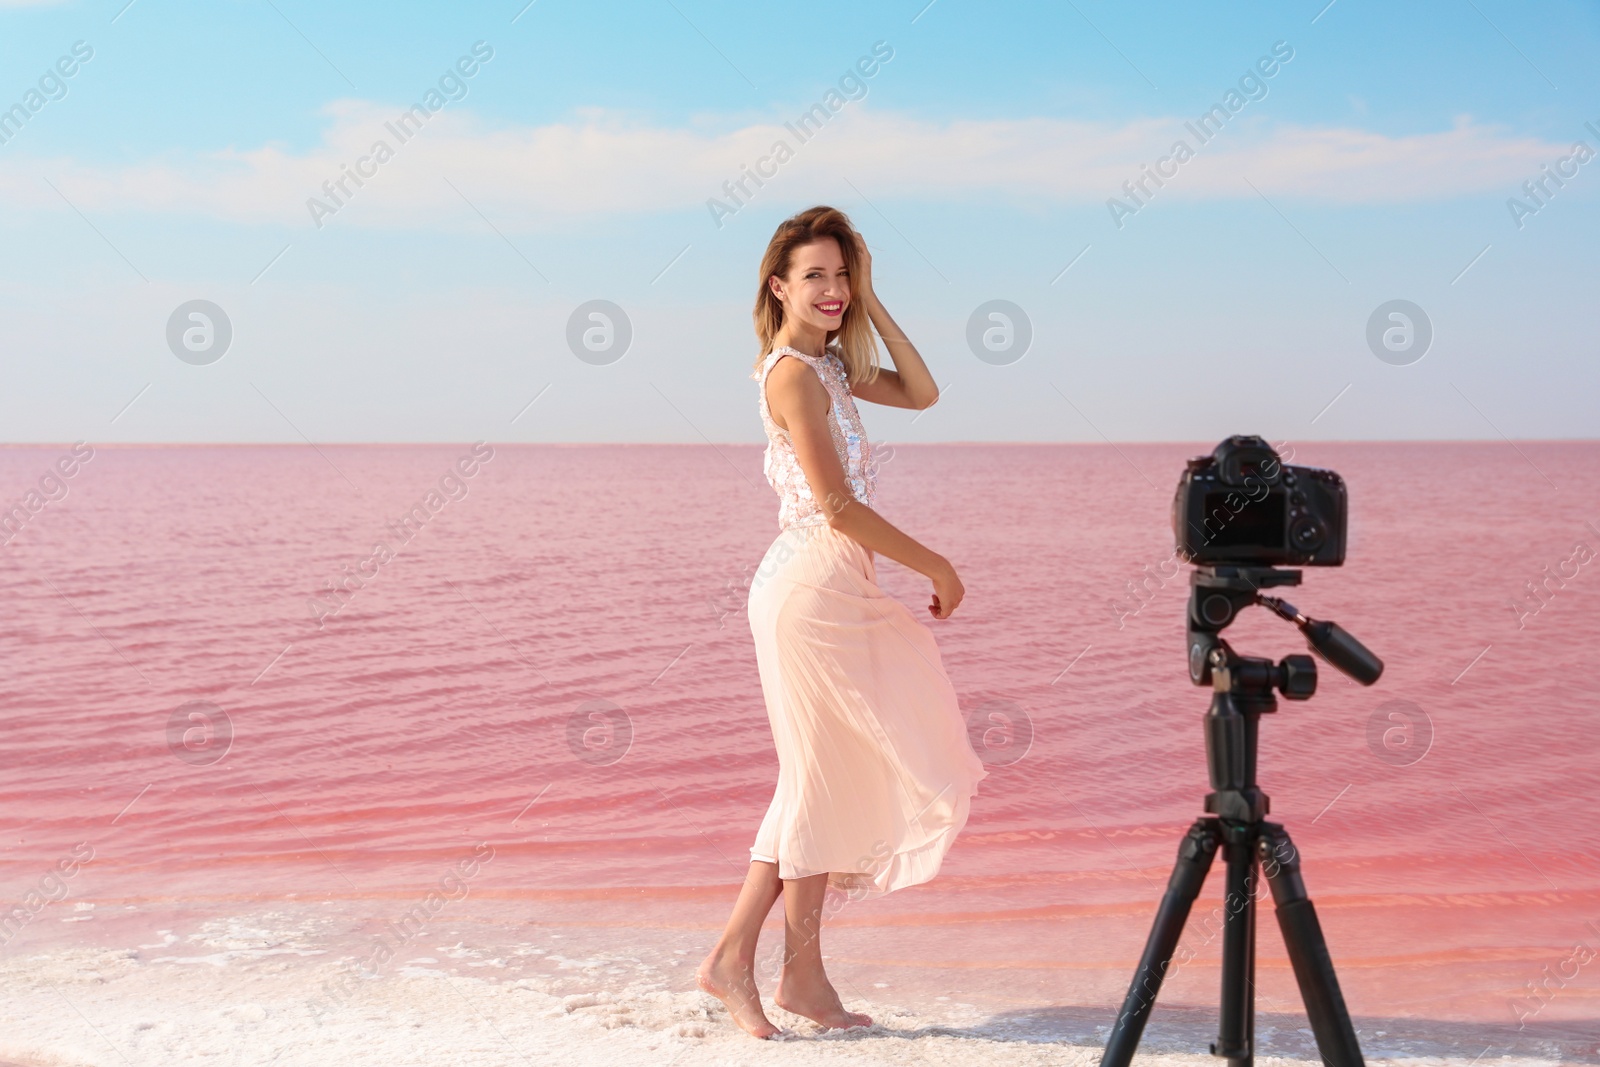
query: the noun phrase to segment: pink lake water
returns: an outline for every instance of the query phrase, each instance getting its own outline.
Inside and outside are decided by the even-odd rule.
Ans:
[[[751,572],[776,534],[777,497],[762,479],[760,446],[495,446],[469,477],[448,478],[470,446],[99,447],[1,549],[0,905],[24,908],[0,947],[13,976],[94,950],[134,950],[146,982],[166,981],[152,949],[228,972],[276,952],[281,966],[353,954],[440,885],[462,886],[408,953],[442,969],[621,997],[647,971],[658,990],[685,991],[728,912],[777,773],[743,602]],[[1259,779],[1295,842],[1364,1048],[1406,1039],[1460,1062],[1559,1047],[1561,1060],[1599,1062],[1600,1020],[1600,951],[1599,562],[1577,563],[1576,545],[1600,551],[1600,443],[1300,444],[1292,462],[1336,468],[1350,486],[1350,549],[1345,567],[1314,569],[1285,598],[1354,632],[1387,662],[1381,683],[1364,689],[1323,666],[1319,694],[1263,720]],[[955,618],[930,624],[966,710],[1003,712],[1016,728],[985,733],[991,766],[968,825],[936,881],[833,914],[823,940],[845,1002],[970,1006],[1000,1032],[1050,1031],[1092,1044],[1120,1004],[1182,836],[1207,791],[1201,722],[1210,694],[1187,683],[1183,637],[1186,573],[1133,599],[1128,582],[1171,573],[1170,492],[1194,445],[899,445],[879,475],[881,513],[955,562],[968,593]],[[1197,925],[1221,900],[1219,864],[1183,941],[1196,955],[1163,989],[1149,1039],[1194,1046],[1214,1025],[1220,940]],[[1304,1053],[1299,996],[1268,906],[1261,911],[1258,1010],[1287,1053]],[[71,449],[29,446],[0,450],[0,504],[17,504]],[[1239,652],[1276,657],[1305,649],[1294,628],[1256,609],[1225,633]],[[879,581],[921,615],[929,590],[920,576],[880,557]],[[440,504],[409,536],[396,522],[445,480]],[[1519,610],[1512,604],[1549,573],[1571,574]],[[1395,707],[1418,716],[1410,733],[1384,732]],[[769,969],[782,939],[775,913],[761,949]],[[364,576],[340,602],[327,589],[353,573]]]

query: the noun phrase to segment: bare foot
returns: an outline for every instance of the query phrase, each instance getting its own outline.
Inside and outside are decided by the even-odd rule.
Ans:
[[[697,983],[700,989],[716,997],[723,1002],[734,1021],[743,1029],[757,1038],[765,1039],[780,1034],[780,1030],[769,1021],[762,1010],[754,976],[753,961],[742,963],[733,959],[720,957],[714,952],[704,960],[697,971]]]
[[[846,1011],[835,989],[823,973],[808,974],[784,969],[774,994],[774,1002],[786,1011],[808,1018],[827,1028],[841,1029],[872,1025],[872,1018],[865,1014]]]

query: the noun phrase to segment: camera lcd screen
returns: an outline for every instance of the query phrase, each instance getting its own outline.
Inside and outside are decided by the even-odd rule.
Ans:
[[[1286,494],[1278,491],[1270,492],[1262,499],[1252,500],[1237,490],[1205,493],[1203,524],[1210,545],[1218,547],[1256,547],[1268,549],[1285,549],[1286,522],[1285,515]],[[1226,502],[1229,497],[1244,501],[1244,507],[1235,514]]]

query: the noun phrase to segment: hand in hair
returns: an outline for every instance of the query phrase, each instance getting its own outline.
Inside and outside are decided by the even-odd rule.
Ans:
[[[852,230],[855,248],[857,264],[856,270],[852,278],[853,298],[864,298],[871,293],[871,255],[864,238],[859,232]]]

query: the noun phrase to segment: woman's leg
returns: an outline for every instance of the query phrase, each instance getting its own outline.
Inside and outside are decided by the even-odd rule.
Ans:
[[[805,878],[785,881],[782,886],[785,905],[786,943],[782,973],[773,1000],[785,1010],[811,1019],[826,1027],[842,1028],[871,1025],[870,1016],[846,1011],[824,971],[820,943],[821,914],[828,877],[825,873]]]
[[[773,904],[783,889],[776,864],[752,860],[745,882],[723,933],[716,945],[697,971],[699,988],[721,999],[736,1023],[754,1036],[766,1038],[781,1032],[764,1015],[755,981],[754,964],[757,942],[762,925]]]

